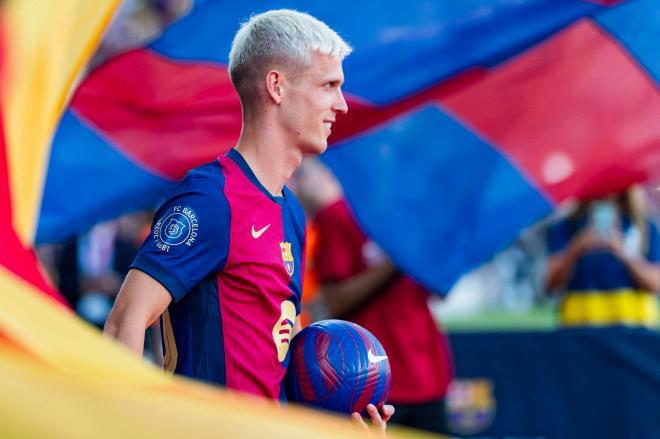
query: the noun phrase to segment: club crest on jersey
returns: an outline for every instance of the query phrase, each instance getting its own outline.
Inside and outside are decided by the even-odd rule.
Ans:
[[[187,225],[180,221],[175,218],[170,218],[170,223],[166,227],[165,234],[168,239],[176,239],[180,237],[183,232],[187,227]]]
[[[291,243],[287,242],[280,242],[280,246],[283,260],[285,268],[288,274],[292,276],[294,272],[294,259],[291,250]]]
[[[184,244],[190,247],[195,242],[198,232],[199,225],[197,216],[195,212],[192,208],[178,205],[170,208],[163,215],[156,223],[153,228],[152,237],[157,248],[165,252],[169,252],[172,247]]]

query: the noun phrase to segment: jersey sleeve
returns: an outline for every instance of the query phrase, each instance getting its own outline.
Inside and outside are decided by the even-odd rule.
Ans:
[[[160,282],[170,293],[175,301],[179,300],[210,273],[221,270],[228,256],[230,215],[229,205],[219,184],[211,179],[197,176],[188,176],[175,188],[168,199],[155,214],[150,234],[146,239],[131,267],[144,272]]]

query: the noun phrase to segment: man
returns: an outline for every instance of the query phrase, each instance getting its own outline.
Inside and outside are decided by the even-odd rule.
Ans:
[[[230,389],[274,399],[285,398],[282,382],[289,359],[289,342],[300,326],[297,317],[300,311],[304,214],[295,197],[284,185],[305,154],[318,154],[324,151],[336,116],[348,112],[341,89],[343,81],[342,60],[352,49],[325,24],[306,14],[288,10],[278,10],[252,16],[237,32],[230,51],[229,74],[240,98],[243,116],[243,126],[237,146],[216,161],[191,171],[174,190],[167,201],[156,213],[151,235],[145,242],[134,262],[105,327],[105,332],[141,354],[145,328],[162,315],[166,369],[200,380],[223,385]],[[373,406],[368,410],[373,424],[383,430],[393,408],[384,409],[383,418]]]
[[[315,254],[313,259],[321,287],[321,295],[331,316],[355,322],[372,332],[382,343],[388,355],[392,371],[392,385],[389,398],[398,408],[391,421],[407,426],[439,433],[448,433],[445,417],[444,398],[453,373],[448,343],[445,336],[440,333],[428,308],[429,293],[410,278],[401,274],[376,245],[363,234],[342,194],[341,188],[332,174],[316,159],[308,158],[296,172],[293,187],[308,212],[313,215],[318,236]]]

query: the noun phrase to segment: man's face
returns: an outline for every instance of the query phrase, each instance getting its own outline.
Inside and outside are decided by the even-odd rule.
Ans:
[[[345,114],[348,110],[341,88],[344,79],[341,60],[335,57],[314,52],[310,66],[304,70],[290,77],[281,102],[283,124],[293,137],[294,141],[303,153],[321,154],[327,147],[327,140],[338,113]]]

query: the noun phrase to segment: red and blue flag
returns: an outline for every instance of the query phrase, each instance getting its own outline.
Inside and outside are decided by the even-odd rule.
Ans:
[[[240,22],[263,10],[284,7],[308,11],[338,31],[356,50],[344,62],[349,113],[335,125],[329,150],[323,157],[341,182],[359,222],[400,267],[436,291],[446,292],[461,274],[483,262],[515,239],[521,230],[549,214],[560,203],[570,198],[593,196],[622,189],[633,183],[657,178],[660,167],[660,93],[660,59],[655,48],[660,36],[660,4],[653,0],[609,1],[559,0],[382,1],[376,4],[344,1],[314,4],[298,1],[226,3],[210,0],[195,3],[192,12],[171,26],[151,45],[120,55],[94,70],[77,90],[59,128],[52,147],[37,236],[40,242],[61,240],[106,219],[128,211],[154,206],[189,168],[211,160],[234,145],[240,130],[240,107],[226,70],[231,40]]]

